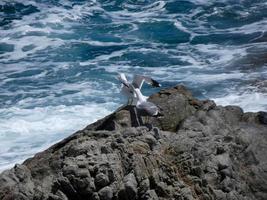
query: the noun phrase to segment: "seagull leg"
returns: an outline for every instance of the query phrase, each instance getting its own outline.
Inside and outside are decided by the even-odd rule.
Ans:
[[[140,122],[139,121],[136,107],[134,107],[134,111],[136,119],[137,124],[139,125],[137,126],[140,126]]]
[[[146,116],[146,122],[148,125],[149,121],[149,116]]]
[[[150,120],[149,116],[146,116],[146,125],[150,131],[151,129],[152,131],[153,125],[150,123],[148,122],[150,121],[149,118]]]

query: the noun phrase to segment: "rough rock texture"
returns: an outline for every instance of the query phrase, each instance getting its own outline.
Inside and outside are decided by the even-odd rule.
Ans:
[[[23,163],[3,172],[0,176],[0,200],[20,199],[45,200],[132,200],[136,199],[147,200],[173,199],[182,200],[204,199],[229,200],[239,200],[267,199],[267,112],[251,113],[245,113],[237,106],[216,106],[212,100],[202,101],[196,99],[182,86],[177,86],[173,88],[164,90],[150,97],[151,100],[161,107],[164,117],[150,120],[154,127],[144,126],[144,119],[137,117],[135,108],[129,107],[122,107],[112,114],[87,127],[83,130],[77,132],[43,152],[37,154]],[[138,120],[143,126],[137,127]]]

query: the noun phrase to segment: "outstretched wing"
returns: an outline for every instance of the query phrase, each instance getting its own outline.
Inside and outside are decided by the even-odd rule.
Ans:
[[[129,88],[129,84],[126,77],[124,73],[119,73],[118,78],[117,76],[118,79],[124,86]]]
[[[160,87],[161,85],[155,80],[147,76],[137,75],[135,75],[133,79],[132,85],[133,84],[135,88],[137,88],[141,89],[142,86],[145,81],[147,83],[154,87]]]

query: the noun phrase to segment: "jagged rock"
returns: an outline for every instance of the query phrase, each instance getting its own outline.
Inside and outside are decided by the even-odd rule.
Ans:
[[[160,118],[150,118],[149,120],[153,127],[146,127],[144,123],[138,128],[137,121],[142,121],[141,117],[136,116],[134,108],[130,106],[122,107],[110,115],[88,126],[42,152],[9,170],[2,172],[0,176],[0,199],[7,200],[25,199],[30,200],[80,200],[84,199],[101,200],[128,200],[139,199],[143,200],[192,199],[210,199],[227,200],[232,199],[257,200],[267,200],[267,135],[266,112],[250,113],[244,113],[239,107],[233,106],[222,107],[209,100],[201,101],[194,98],[182,85],[169,89],[165,89],[153,95],[149,99],[162,108],[164,116]]]

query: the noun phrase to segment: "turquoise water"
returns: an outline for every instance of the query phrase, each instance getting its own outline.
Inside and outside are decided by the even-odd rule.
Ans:
[[[233,104],[241,106],[245,111],[267,110],[267,2],[263,0],[225,0],[221,1],[209,0],[171,0],[163,1],[141,0],[86,0],[1,0],[0,5],[0,169],[5,169],[47,147],[75,131],[113,111],[126,100],[119,94],[119,85],[115,78],[118,72],[123,72],[130,77],[135,73],[151,75],[165,87],[183,84],[190,88],[197,97],[202,99],[211,98],[221,105]],[[148,95],[158,90],[145,87],[143,92]]]

